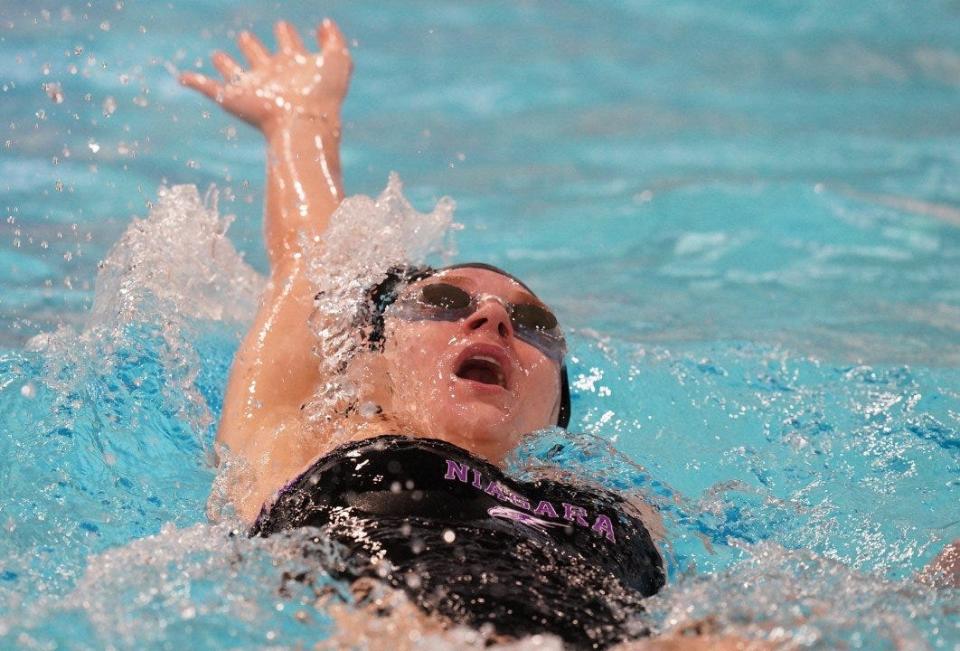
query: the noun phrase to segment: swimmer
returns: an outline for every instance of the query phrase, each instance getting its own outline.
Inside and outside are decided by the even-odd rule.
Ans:
[[[180,81],[263,132],[267,144],[265,236],[271,274],[254,321],[233,360],[216,441],[245,464],[250,480],[230,486],[232,502],[252,535],[268,535],[300,527],[319,527],[347,554],[341,566],[325,568],[332,574],[361,581],[376,578],[406,592],[421,610],[449,622],[489,628],[506,637],[552,632],[576,647],[601,648],[646,635],[625,617],[665,584],[663,561],[641,516],[625,499],[610,492],[545,480],[521,483],[506,475],[500,466],[528,432],[568,423],[570,416],[563,333],[553,312],[527,285],[501,269],[478,263],[440,269],[400,267],[369,292],[368,347],[355,356],[343,373],[358,389],[356,403],[328,423],[307,423],[303,408],[323,385],[345,379],[323,376],[314,354],[314,334],[307,322],[316,309],[302,239],[321,241],[330,218],[344,197],[340,160],[341,110],[353,67],[346,39],[331,20],[324,20],[317,30],[318,52],[309,50],[289,23],[276,23],[277,52],[272,53],[248,31],[237,38],[248,67],[219,51],[212,56],[221,80],[193,72],[182,73]],[[743,640],[683,634],[678,638],[635,643],[649,648],[749,648]]]
[[[301,237],[322,238],[330,217],[344,196],[340,163],[341,109],[353,68],[346,40],[333,21],[325,20],[316,32],[320,52],[308,51],[291,24],[276,24],[277,53],[245,31],[237,39],[248,68],[221,51],[212,56],[222,81],[188,71],[180,80],[259,129],[268,141],[265,232],[271,275],[255,320],[234,359],[216,440],[245,462],[254,479],[245,489],[234,487],[232,499],[252,534],[267,535],[299,527],[322,527],[347,554],[350,566],[327,568],[333,574],[355,579],[378,577],[405,591],[425,611],[458,623],[490,627],[501,637],[553,632],[578,647],[604,647],[628,637],[625,613],[642,610],[641,600],[664,586],[663,560],[636,511],[617,495],[551,481],[519,482],[505,475],[499,466],[527,433],[570,421],[564,335],[551,309],[522,281],[495,267],[475,262],[443,269],[395,268],[381,285],[370,288],[369,348],[353,358],[345,373],[359,388],[356,405],[328,424],[306,423],[303,407],[329,378],[321,376],[308,319],[314,311],[314,287],[309,278]]]
[[[374,298],[386,312],[372,315],[384,332],[368,354],[358,356],[346,375],[364,381],[358,403],[378,405],[377,418],[367,418],[365,410],[351,409],[340,421],[320,426],[305,423],[302,408],[325,382],[343,379],[323,377],[312,351],[316,341],[307,321],[314,311],[314,293],[300,239],[322,238],[330,217],[344,196],[340,166],[340,108],[348,87],[352,65],[346,41],[332,21],[324,20],[317,32],[321,52],[309,53],[291,25],[280,21],[275,29],[279,50],[272,55],[254,35],[243,32],[237,42],[251,66],[246,71],[226,53],[216,52],[212,61],[224,77],[223,83],[196,73],[183,73],[182,83],[207,95],[224,109],[257,127],[267,140],[265,235],[270,267],[269,281],[253,324],[239,348],[230,375],[216,440],[249,463],[257,479],[249,494],[235,496],[240,516],[251,522],[276,492],[327,452],[336,431],[349,431],[348,441],[401,432],[447,441],[495,464],[501,462],[526,433],[559,423],[566,390],[562,373],[565,344],[554,314],[524,285],[498,268],[477,264],[442,270],[403,270],[414,283],[398,298],[386,284]],[[428,387],[434,390],[428,397],[417,392]]]

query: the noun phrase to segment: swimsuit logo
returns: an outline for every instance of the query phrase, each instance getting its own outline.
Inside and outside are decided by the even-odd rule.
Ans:
[[[556,522],[550,522],[511,508],[500,506],[495,506],[488,509],[488,515],[498,518],[512,520],[537,529],[543,531],[548,527],[559,527],[566,526],[562,523]]]
[[[557,510],[552,503],[542,499],[534,509],[529,499],[511,491],[495,480],[486,481],[479,471],[466,464],[447,459],[444,479],[467,483],[500,501],[509,503],[526,511],[532,511],[533,515],[505,507],[492,507],[488,512],[491,516],[514,520],[541,529],[546,526],[563,526],[565,522],[551,522],[542,518],[562,519]],[[612,521],[607,515],[597,514],[592,525],[588,520],[588,512],[585,508],[563,502],[561,506],[563,520],[591,530],[602,535],[610,542],[616,542]]]

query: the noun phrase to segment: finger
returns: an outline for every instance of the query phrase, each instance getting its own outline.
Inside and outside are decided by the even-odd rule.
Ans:
[[[295,28],[289,23],[285,21],[278,21],[275,26],[275,34],[279,48],[282,52],[290,54],[306,54],[306,49]]]
[[[183,85],[198,91],[210,98],[219,102],[222,95],[222,87],[220,83],[213,79],[201,74],[192,72],[184,72],[179,77],[179,82]]]
[[[236,77],[242,74],[242,67],[231,57],[226,53],[218,51],[213,54],[212,61],[214,65],[226,81],[231,81]]]
[[[250,32],[244,31],[238,37],[237,43],[251,67],[256,67],[267,62],[270,57],[270,53],[260,40]]]
[[[322,49],[341,50],[347,51],[347,43],[343,34],[335,22],[328,18],[325,18],[317,30],[317,38]]]

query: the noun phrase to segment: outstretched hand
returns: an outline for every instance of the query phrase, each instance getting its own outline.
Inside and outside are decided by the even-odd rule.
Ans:
[[[212,62],[223,77],[222,82],[199,73],[185,72],[179,76],[180,83],[198,91],[215,101],[229,112],[268,133],[289,118],[300,116],[317,119],[338,120],[339,110],[348,89],[352,63],[345,38],[333,21],[326,19],[315,30],[321,51],[317,53],[308,51],[293,26],[283,21],[276,22],[275,28],[278,50],[273,54],[251,33],[242,31],[236,42],[250,65],[246,70],[229,55],[221,51],[213,53]]]

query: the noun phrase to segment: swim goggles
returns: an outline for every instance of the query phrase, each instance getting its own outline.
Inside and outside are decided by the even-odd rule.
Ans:
[[[398,297],[395,303],[388,308],[389,314],[405,320],[459,321],[472,315],[486,300],[496,300],[506,309],[516,337],[536,348],[552,360],[560,364],[566,352],[566,343],[555,315],[543,306],[532,303],[512,303],[490,294],[473,295],[462,288],[446,282],[433,282],[409,290]]]

